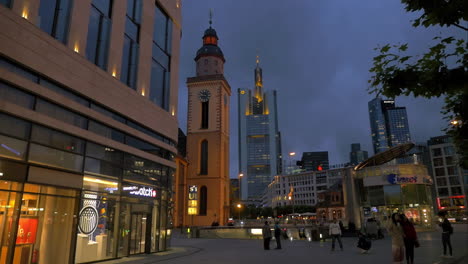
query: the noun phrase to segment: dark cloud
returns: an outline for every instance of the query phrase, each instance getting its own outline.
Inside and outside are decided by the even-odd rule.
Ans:
[[[400,1],[355,1],[335,0],[319,1],[297,0],[286,1],[266,0],[197,0],[183,2],[183,33],[181,49],[179,113],[180,126],[186,131],[186,111],[187,89],[185,83],[186,78],[195,75],[195,65],[193,59],[197,49],[201,47],[201,38],[208,25],[208,14],[211,7],[214,11],[213,27],[217,30],[220,40],[219,44],[226,56],[225,75],[233,89],[231,100],[231,176],[237,175],[238,162],[237,145],[237,98],[235,91],[240,87],[253,88],[255,57],[258,49],[264,76],[265,88],[278,90],[279,123],[282,136],[283,153],[294,151],[299,154],[305,151],[328,150],[331,164],[347,162],[351,143],[359,142],[366,151],[372,152],[367,104],[373,97],[366,92],[375,47],[389,43],[409,43],[411,52],[415,54],[424,52],[433,37],[441,32],[445,35],[451,34],[461,36],[460,30],[443,28],[413,28],[410,21],[418,15],[406,13]],[[444,99],[426,99],[407,97],[396,98],[396,105],[406,106],[413,140],[420,142],[426,141],[429,137],[441,135],[445,124],[440,113]]]

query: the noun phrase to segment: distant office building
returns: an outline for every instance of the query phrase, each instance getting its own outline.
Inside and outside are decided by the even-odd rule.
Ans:
[[[1,178],[0,195],[0,263],[90,263],[137,254],[164,251],[169,243],[173,221],[173,181],[175,176],[178,133],[177,111],[179,79],[178,72],[180,41],[182,29],[181,9],[175,1],[54,0],[50,1],[0,0],[0,174]]]
[[[239,145],[239,172],[245,175],[241,179],[241,191],[242,200],[256,200],[261,199],[265,189],[271,181],[274,175],[280,174],[282,170],[281,141],[278,125],[277,114],[277,95],[276,90],[263,91],[262,69],[260,68],[258,58],[255,70],[255,86],[254,90],[246,89],[238,89]]]
[[[239,179],[232,179],[231,177],[230,182],[230,203],[232,206],[233,202],[238,201],[240,200],[239,183]]]
[[[331,170],[315,171],[309,171],[296,174],[286,175],[278,175],[274,177],[273,181],[269,184],[264,197],[263,206],[276,207],[291,205],[302,205],[315,206],[318,201],[318,193],[328,190],[332,186],[340,183],[345,175],[351,178],[352,171],[352,167],[346,167]]]
[[[432,165],[432,175],[433,175],[436,193],[437,210],[447,210],[451,216],[455,217],[461,215],[466,212],[468,187],[468,171],[461,168],[458,164],[458,154],[456,153],[454,144],[449,136],[432,137],[428,142],[430,153],[430,157]]]
[[[329,164],[328,151],[322,151],[318,152],[304,152],[301,159],[298,163],[304,171],[315,171],[328,170],[329,168]]]
[[[351,143],[350,162],[351,165],[356,165],[365,160],[368,159],[368,152],[366,151],[361,150],[360,144],[358,143],[353,143],[352,145]]]
[[[377,97],[368,103],[372,139],[374,154],[384,151],[394,146],[405,143],[411,142],[411,138],[408,123],[407,113],[405,107],[396,107],[394,101],[395,100],[383,100]]]

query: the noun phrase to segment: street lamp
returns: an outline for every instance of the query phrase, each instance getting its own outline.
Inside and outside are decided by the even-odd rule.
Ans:
[[[240,222],[241,216],[240,218],[242,205],[239,203],[237,204],[237,208],[239,208],[239,218],[238,216],[239,220]]]
[[[243,200],[242,199],[241,186],[241,178],[245,175],[242,173],[241,172],[238,176],[239,192],[239,201]]]

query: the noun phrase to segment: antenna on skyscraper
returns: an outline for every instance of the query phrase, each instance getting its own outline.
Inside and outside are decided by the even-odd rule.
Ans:
[[[209,15],[209,20],[210,28],[212,24],[213,10],[214,9],[210,8]]]

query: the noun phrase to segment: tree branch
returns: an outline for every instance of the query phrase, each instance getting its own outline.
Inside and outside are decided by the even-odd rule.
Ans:
[[[462,29],[466,31],[468,31],[468,28],[458,25],[460,24],[453,23],[452,25]]]

